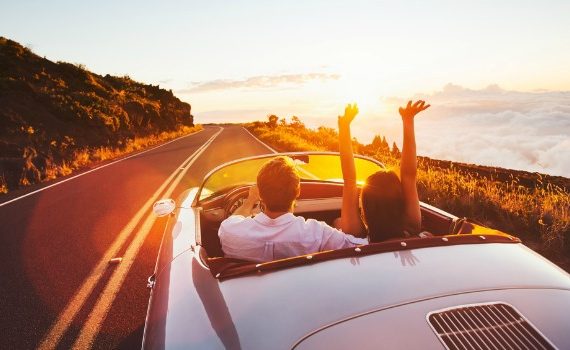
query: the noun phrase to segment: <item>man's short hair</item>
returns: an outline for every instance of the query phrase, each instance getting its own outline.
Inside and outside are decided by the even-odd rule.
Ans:
[[[288,211],[292,206],[299,193],[300,187],[300,180],[296,166],[293,160],[289,157],[279,156],[267,162],[260,170],[257,177],[257,181],[260,197],[265,206],[268,210],[277,212],[284,211]]]

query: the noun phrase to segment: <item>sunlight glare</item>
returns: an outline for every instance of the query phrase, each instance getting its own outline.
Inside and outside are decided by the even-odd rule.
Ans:
[[[343,105],[355,103],[357,104],[361,115],[364,115],[380,109],[382,102],[378,96],[378,90],[375,82],[365,79],[359,79],[355,77],[344,77],[333,84],[335,85],[331,87],[330,96],[331,100],[337,101]]]

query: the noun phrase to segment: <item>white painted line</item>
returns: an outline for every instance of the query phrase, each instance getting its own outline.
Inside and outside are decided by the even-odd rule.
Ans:
[[[278,152],[263,142],[255,136],[248,130],[244,127],[243,128],[244,130],[257,141],[264,146],[273,153],[278,153]]]
[[[98,263],[85,280],[52,326],[39,345],[38,349],[52,349],[56,348],[61,338],[70,327],[71,323],[86,301],[108,267],[108,261],[115,257],[134,229],[142,219],[154,202],[158,199],[160,195],[177,174],[179,170],[178,167],[176,169],[145,203],[121,231],[115,240],[102,257]],[[220,133],[222,129],[215,134],[211,138],[184,161],[181,166],[182,167],[189,162],[204,149],[206,145]]]
[[[268,149],[272,152],[275,153],[280,153],[278,152],[266,144],[254,135],[248,130],[244,127],[243,128],[244,130],[257,141]],[[297,167],[299,171],[305,174],[309,177],[313,179],[319,180],[320,178],[306,170],[299,167]]]
[[[91,348],[96,337],[110,308],[118,293],[137,255],[153,225],[156,220],[156,216],[150,213],[144,222],[124,254],[122,262],[114,272],[84,324],[78,337],[72,348],[75,349],[86,349]],[[222,131],[223,128],[220,129],[200,150],[185,167],[184,171],[180,172],[162,197],[170,197],[175,188],[176,188],[191,166]]]
[[[190,136],[195,135],[204,130],[204,129],[194,132],[194,133],[177,138],[143,151],[135,153],[120,159],[111,162],[97,167],[81,173],[62,180],[47,186],[41,188],[21,196],[12,199],[2,203],[0,203],[0,207],[37,193],[56,186],[79,177],[93,172],[112,165],[117,163],[128,159],[151,151],[169,144],[171,143]]]

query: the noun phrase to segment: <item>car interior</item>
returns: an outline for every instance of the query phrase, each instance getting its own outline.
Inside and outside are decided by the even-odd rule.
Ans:
[[[239,186],[222,195],[209,199],[201,204],[200,219],[200,244],[209,258],[218,257],[223,257],[223,253],[218,235],[218,230],[220,223],[239,207],[248,194],[250,186]],[[323,221],[332,226],[335,219],[340,217],[340,212],[342,200],[342,183],[301,181],[301,194],[297,201],[294,213],[304,217]],[[462,219],[456,217],[421,202],[422,220],[422,230],[437,236],[455,233],[460,233]]]

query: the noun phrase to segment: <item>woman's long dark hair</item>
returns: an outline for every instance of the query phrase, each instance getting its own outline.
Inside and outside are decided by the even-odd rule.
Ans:
[[[362,218],[368,229],[369,239],[370,242],[380,242],[392,238],[403,237],[404,233],[404,200],[401,183],[395,172],[391,171],[380,171],[369,176],[361,192]]]

